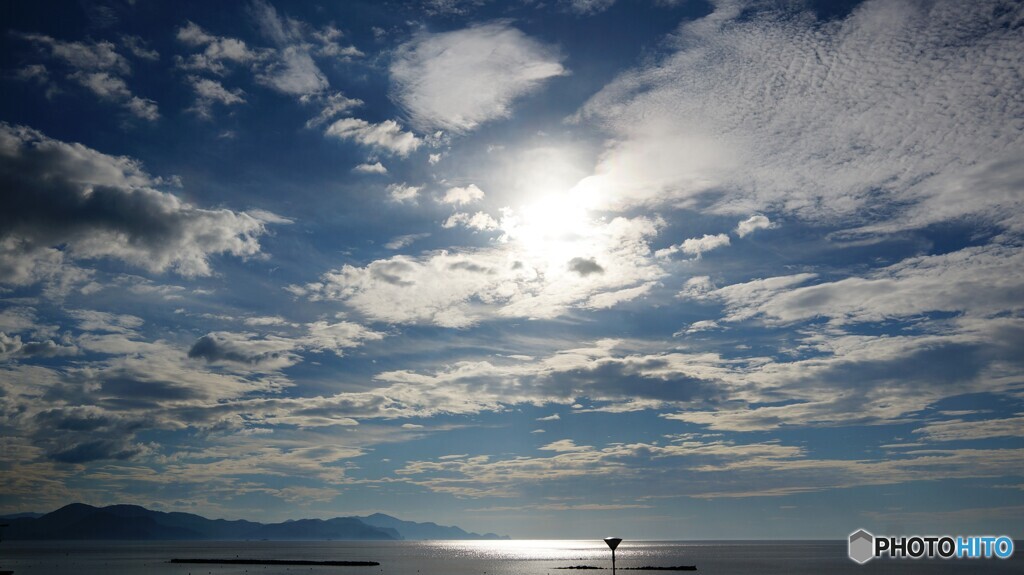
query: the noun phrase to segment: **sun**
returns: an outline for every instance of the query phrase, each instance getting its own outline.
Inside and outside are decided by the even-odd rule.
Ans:
[[[570,145],[562,144],[529,148],[513,155],[505,173],[513,193],[509,199],[514,199],[502,213],[500,224],[504,240],[514,245],[517,257],[550,277],[568,270],[568,261],[578,257],[594,257],[602,244],[601,221],[597,216],[596,199],[591,191],[579,188],[578,183],[589,175],[585,155]]]

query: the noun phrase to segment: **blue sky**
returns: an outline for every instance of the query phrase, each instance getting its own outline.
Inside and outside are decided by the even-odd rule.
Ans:
[[[132,503],[217,517],[277,520],[377,512],[524,537],[722,538],[843,537],[851,531],[1021,534],[1024,511],[1024,7],[1015,1],[817,2],[622,0],[468,0],[226,3],[93,0],[4,5],[0,57],[0,512],[48,511],[67,503]]]

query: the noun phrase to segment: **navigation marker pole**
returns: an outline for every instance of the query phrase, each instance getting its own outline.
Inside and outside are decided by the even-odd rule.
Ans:
[[[622,539],[615,537],[605,537],[604,541],[612,551],[613,575],[615,574],[615,551],[618,545],[621,543]]]

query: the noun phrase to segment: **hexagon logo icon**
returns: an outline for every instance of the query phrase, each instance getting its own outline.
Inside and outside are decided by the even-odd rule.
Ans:
[[[873,535],[862,528],[849,535],[848,555],[854,561],[862,565],[874,557],[873,546]]]

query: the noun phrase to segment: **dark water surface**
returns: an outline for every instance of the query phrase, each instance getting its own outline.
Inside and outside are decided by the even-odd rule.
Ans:
[[[135,575],[330,575],[574,575],[610,573],[610,552],[602,541],[544,540],[537,541],[325,542],[31,542],[5,541],[0,549],[0,569],[13,569],[16,575],[89,575],[112,574]],[[896,573],[921,574],[1024,573],[1024,552],[1019,544],[1012,559],[952,560],[873,560],[861,567],[846,556],[846,542],[667,542],[626,540],[617,551],[617,567],[696,565],[700,574],[721,575],[825,574],[830,575]],[[379,561],[379,567],[279,566],[245,565],[184,565],[167,563],[173,558]],[[577,565],[607,567],[609,571],[571,571],[554,569]],[[658,575],[658,571],[622,571],[622,575]]]

